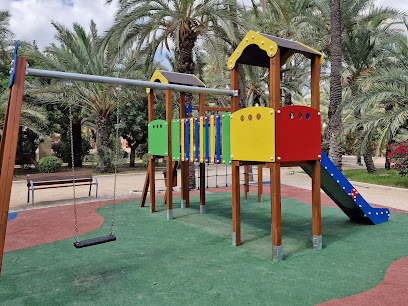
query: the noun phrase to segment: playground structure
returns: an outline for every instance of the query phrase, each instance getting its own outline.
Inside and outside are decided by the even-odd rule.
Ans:
[[[150,160],[141,203],[143,207],[150,184],[151,211],[155,212],[154,161],[157,156],[164,156],[167,161],[166,193],[167,209],[167,218],[172,219],[172,199],[173,173],[177,161],[181,163],[182,207],[189,207],[188,164],[192,159],[200,163],[200,211],[205,214],[205,162],[230,164],[232,168],[232,242],[235,247],[241,244],[240,218],[240,193],[239,166],[258,165],[258,170],[265,166],[270,169],[271,183],[271,207],[272,251],[274,261],[282,261],[282,239],[280,177],[280,167],[302,166],[312,179],[312,220],[313,248],[318,250],[322,249],[320,187],[325,191],[352,220],[359,220],[365,216],[374,224],[388,221],[389,213],[387,209],[372,208],[342,175],[320,149],[320,108],[319,93],[320,64],[323,59],[322,54],[300,43],[267,35],[249,31],[229,59],[227,65],[231,72],[231,81],[230,90],[224,90],[207,88],[195,76],[161,72],[153,75],[152,82],[26,68],[26,58],[18,57],[16,48],[9,86],[10,93],[0,148],[0,265],[2,260],[14,167],[23,94],[25,75],[135,86],[148,88],[149,128],[149,134],[155,141],[149,140]],[[291,106],[281,107],[280,86],[280,68],[293,53],[300,53],[311,60],[311,107],[299,106]],[[238,64],[244,64],[269,68],[269,107],[258,107],[239,109],[239,99]],[[154,89],[166,89],[166,120],[158,122],[154,120]],[[231,96],[231,106],[227,108],[205,107],[204,98],[205,93]],[[185,104],[185,92],[199,93],[199,105],[194,107],[199,110],[199,116],[195,118],[188,117],[189,108]],[[172,90],[180,91],[180,111],[180,119],[173,119],[172,106]],[[220,111],[226,113],[206,116],[205,111]]]

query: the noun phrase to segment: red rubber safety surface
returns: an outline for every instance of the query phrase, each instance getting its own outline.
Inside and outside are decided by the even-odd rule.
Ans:
[[[17,218],[8,222],[5,246],[5,252],[7,252],[74,237],[74,214],[73,205],[23,211],[19,213]],[[390,265],[382,282],[375,287],[367,291],[351,296],[322,303],[327,305],[408,305],[408,257],[404,257]],[[92,202],[77,205],[79,235],[81,235],[99,228],[104,222],[104,218],[96,213],[96,209],[103,206],[112,204],[111,200],[106,201]],[[310,190],[295,187],[286,185],[281,185],[281,196],[295,199],[307,204],[311,205],[312,194]],[[322,206],[338,207],[326,194],[322,193],[321,198]],[[223,187],[221,188],[207,189],[207,193],[216,192],[232,192],[232,187]],[[270,185],[264,185],[263,194],[270,194]],[[250,186],[250,192],[257,194],[257,186]],[[396,212],[408,214],[408,212],[391,208],[391,212]],[[135,197],[132,198],[122,199],[119,202],[138,199]],[[199,190],[190,192],[191,195],[199,194]],[[181,193],[174,193],[174,197],[179,197]],[[381,207],[383,206],[369,204],[375,207]],[[164,197],[164,193],[156,197]],[[244,193],[243,185],[240,192]]]
[[[404,257],[399,259],[390,265],[382,282],[373,288],[364,292],[344,298],[328,301],[317,305],[333,306],[338,305],[354,305],[358,306],[367,305],[408,305],[408,282],[407,284],[408,276],[408,257]]]

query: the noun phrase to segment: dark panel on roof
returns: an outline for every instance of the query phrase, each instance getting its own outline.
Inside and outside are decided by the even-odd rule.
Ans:
[[[281,38],[270,35],[260,33],[260,35],[264,36],[266,38],[275,42],[278,46],[283,48],[295,50],[301,53],[304,52],[306,53],[320,55],[320,54],[310,49],[305,47],[298,43],[297,42],[286,39]]]
[[[174,72],[159,71],[169,82],[171,84],[186,85],[202,87],[205,87],[205,85],[197,79],[194,75]]]

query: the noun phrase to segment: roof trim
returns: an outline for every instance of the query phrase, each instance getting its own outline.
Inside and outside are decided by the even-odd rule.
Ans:
[[[159,81],[161,83],[169,84],[169,81],[163,76],[159,70],[156,70],[153,74],[150,80],[150,82],[154,82]],[[148,94],[149,94],[151,89],[150,88],[146,88],[147,95]]]
[[[278,49],[278,45],[274,42],[266,38],[260,34],[252,30],[250,30],[245,36],[228,60],[227,65],[228,69],[231,70],[235,67],[237,61],[244,51],[249,45],[253,44],[257,45],[260,49],[264,50],[269,57],[273,57],[276,53]]]

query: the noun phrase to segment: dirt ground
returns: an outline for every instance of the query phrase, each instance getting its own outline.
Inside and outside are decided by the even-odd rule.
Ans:
[[[27,203],[27,188],[26,181],[17,180],[13,182],[10,205],[10,212],[47,207],[73,204],[73,191],[71,187],[40,190],[35,191],[35,204]],[[404,210],[408,210],[408,190],[394,187],[388,187],[357,182],[351,182],[354,186],[368,202]],[[116,198],[126,198],[134,196],[140,196],[142,191],[145,178],[145,173],[126,173],[117,175],[117,179]],[[89,188],[86,186],[78,186],[76,189],[77,203],[81,203],[113,199],[114,175],[102,175],[98,177],[99,187],[98,198],[95,198],[95,188],[93,187],[91,198],[87,196]],[[292,168],[282,168],[281,175],[282,184],[311,190],[311,179],[298,167]],[[206,187],[224,187],[231,184],[231,168],[224,166],[209,165],[208,170],[209,178],[206,178]],[[156,193],[164,192],[165,189],[163,177],[163,169],[158,169],[156,173]],[[356,158],[352,156],[343,156],[343,169],[362,168],[356,164]],[[376,158],[375,163],[378,168],[384,168],[384,158]],[[263,169],[263,181],[269,181],[269,169]],[[257,180],[256,172],[258,172],[254,166],[254,180]],[[244,177],[243,173],[244,169],[241,166],[241,177],[242,181]],[[177,192],[180,189],[179,185],[173,189]],[[178,182],[180,182],[180,173],[178,170]],[[265,185],[265,188],[270,185]]]

